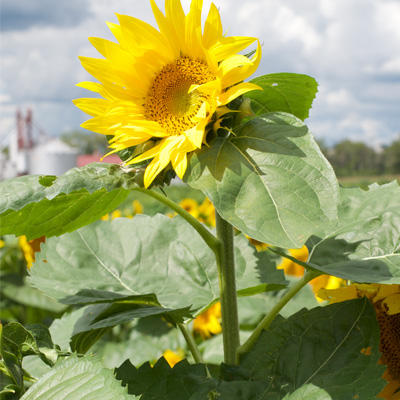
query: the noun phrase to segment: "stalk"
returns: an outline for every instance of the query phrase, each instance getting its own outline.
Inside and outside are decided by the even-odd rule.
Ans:
[[[235,272],[234,247],[233,226],[219,216],[216,210],[216,225],[217,237],[221,240],[217,260],[217,264],[219,283],[222,320],[222,328],[224,352],[224,362],[233,366],[236,362],[236,349],[240,346],[239,327],[237,304],[236,281]]]
[[[188,222],[199,234],[203,239],[210,249],[217,255],[220,244],[220,240],[216,237],[202,224],[194,217],[188,212],[181,207],[176,203],[164,195],[153,190],[140,188],[136,188],[132,190],[141,192],[156,199],[174,211]]]
[[[192,335],[189,331],[187,325],[182,323],[177,324],[183,335],[185,339],[191,353],[196,363],[200,363],[205,365],[205,362],[199,349]],[[207,367],[206,368],[207,377],[211,379],[211,376]]]

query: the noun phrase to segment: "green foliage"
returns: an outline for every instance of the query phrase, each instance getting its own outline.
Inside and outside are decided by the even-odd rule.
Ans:
[[[133,220],[121,219],[99,222],[58,238],[50,238],[43,247],[31,272],[30,282],[51,296],[69,304],[97,304],[89,308],[75,326],[72,339],[73,349],[85,353],[90,346],[112,327],[139,317],[161,314],[178,322],[190,316],[189,307],[196,316],[218,300],[218,280],[214,255],[193,228],[179,217],[172,218],[159,215],[154,217],[136,216]],[[276,271],[275,266],[266,253],[256,253],[243,236],[236,236],[237,284],[238,295],[250,295],[269,290],[276,290],[286,285],[282,271]]]
[[[117,379],[121,379],[128,387],[129,393],[142,396],[142,400],[156,399],[175,400],[217,398],[234,400],[289,399],[327,399],[340,400],[357,396],[361,399],[372,400],[380,391],[385,383],[380,376],[384,367],[377,365],[379,354],[379,335],[377,331],[377,322],[373,308],[365,298],[325,307],[320,307],[310,310],[304,309],[286,320],[282,318],[277,319],[268,331],[264,331],[253,348],[237,367],[222,365],[222,378],[207,378],[205,367],[199,364],[191,366],[184,360],[171,369],[162,357],[152,368],[147,362],[137,370],[128,360],[117,369]]]
[[[357,188],[341,188],[338,212],[338,220],[334,224],[326,226],[310,238],[307,244],[310,252],[309,265],[314,268],[324,273],[359,282],[390,284],[400,284],[400,250],[399,246],[400,230],[400,187],[396,181],[382,186],[372,185],[367,192]]]
[[[143,189],[143,168],[134,169],[99,163],[73,169],[61,176],[25,176],[1,183],[2,200],[0,204],[1,234],[26,235],[28,239],[46,236],[28,279],[21,251],[7,237],[1,242],[2,314],[7,323],[0,327],[0,398],[6,400],[60,399],[221,400],[312,400],[375,399],[386,383],[381,377],[386,367],[379,364],[379,327],[374,309],[367,298],[316,307],[317,301],[307,284],[308,272],[303,279],[291,278],[290,289],[282,270],[277,270],[278,254],[310,269],[358,282],[400,284],[400,188],[396,182],[383,186],[373,185],[367,190],[339,188],[334,172],[303,121],[307,117],[317,90],[314,78],[296,74],[272,74],[253,79],[264,90],[247,93],[243,102],[238,98],[228,114],[217,132],[224,134],[191,154],[185,178],[198,202],[209,197],[231,234],[231,224],[238,229],[233,241],[219,227],[217,235],[172,202],[187,196],[187,187],[181,187],[179,197],[167,188],[165,198],[160,193]],[[386,148],[387,165],[366,146],[352,146],[347,143],[335,149],[338,163],[347,157],[354,171],[372,161],[395,172],[397,146]],[[97,221],[101,216],[146,194],[153,196],[143,209],[150,214],[108,221]],[[310,253],[309,261],[301,262],[287,254],[289,249],[300,247],[306,242]],[[193,319],[210,310],[209,321],[203,322],[206,334],[191,334]],[[171,367],[162,355],[168,348],[188,358]],[[204,339],[220,329],[218,312],[210,308],[222,299],[223,334]],[[257,252],[245,235],[269,244],[272,251]],[[169,165],[157,178],[155,186],[172,177]],[[172,218],[156,213],[165,211],[166,204],[180,215]],[[32,314],[47,324],[29,324]],[[255,115],[243,117],[249,103]],[[238,324],[234,323],[237,301],[239,309]],[[131,149],[120,154],[121,158],[129,157]],[[229,256],[229,248],[234,248],[234,257]],[[239,335],[243,345],[237,349]],[[154,206],[155,199],[164,205]]]
[[[383,166],[385,173],[400,174],[400,138],[399,140],[394,141],[388,146],[384,148],[382,156],[383,160]]]
[[[349,140],[345,140],[338,143],[333,147],[332,152],[328,152],[328,158],[337,174],[340,176],[358,175],[367,174],[376,174],[381,172],[381,162],[380,155],[373,149],[364,143],[360,142],[353,142]]]
[[[289,393],[305,384],[311,383],[325,390],[336,400],[340,400],[358,395],[360,399],[374,399],[385,383],[380,377],[385,367],[376,365],[380,356],[378,327],[374,310],[366,298],[365,298],[323,307],[318,307],[309,311],[303,310],[286,320],[279,318],[275,320],[268,331],[264,331],[250,353],[246,355],[241,363],[240,368],[245,371],[249,381],[264,381],[270,392],[268,399],[277,399],[284,394]]]
[[[260,76],[250,81],[263,88],[263,91],[251,91],[244,96],[251,99],[251,107],[256,116],[272,112],[286,112],[292,114],[302,120],[306,119],[309,115],[309,111],[316,94],[318,85],[314,78],[305,75],[290,73],[277,73]]]
[[[128,196],[128,189],[140,186],[143,177],[134,170],[124,171],[120,166],[112,164],[93,163],[81,168],[74,168],[57,178],[40,176],[36,175],[19,177],[0,183],[1,198],[0,209],[1,222],[0,233],[5,234],[26,235],[28,240],[43,236],[49,237],[73,231],[80,227],[93,222],[114,209]]]
[[[128,394],[126,389],[121,386],[114,376],[111,370],[104,368],[100,362],[91,360],[87,358],[80,359],[73,357],[58,363],[27,391],[21,400],[52,400],[56,398],[62,399],[81,400],[133,400],[137,397]]]
[[[53,343],[47,327],[38,324],[25,327],[16,322],[11,322],[3,326],[0,324],[0,379],[1,383],[0,388],[0,395],[7,400],[15,398],[19,398],[24,391],[24,387],[23,380],[31,378],[30,374],[24,370],[22,363],[24,357],[31,355],[36,355],[45,363],[50,366],[54,365],[58,358],[59,354],[58,350]]]
[[[196,315],[218,300],[218,282],[215,261],[213,254],[195,230],[180,217],[170,218],[160,215],[153,217],[139,215],[132,219],[118,219],[111,221],[101,221],[61,237],[49,239],[43,247],[31,272],[30,282],[54,298],[60,299],[69,304],[80,304],[118,302],[124,301],[132,304],[147,305],[169,309],[179,309],[191,306]],[[242,236],[238,236],[236,252],[237,264],[238,291],[247,295],[267,290],[275,290],[285,285],[283,274],[275,269],[275,264],[269,260],[266,253],[255,253],[253,249]]]
[[[301,247],[310,235],[336,217],[338,187],[334,172],[320,151],[307,127],[298,119],[288,114],[280,113],[271,113],[251,120],[235,130],[235,135],[229,141],[219,138],[192,155],[185,179],[190,186],[202,190],[206,196],[210,198],[220,215],[238,229],[253,238],[274,245],[289,248]]]

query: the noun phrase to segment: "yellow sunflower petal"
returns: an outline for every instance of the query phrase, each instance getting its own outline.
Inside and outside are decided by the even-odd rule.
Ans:
[[[92,75],[98,80],[103,83],[111,83],[111,84],[115,83],[121,86],[124,86],[124,83],[118,75],[108,60],[85,57],[79,57],[83,67]]]
[[[73,103],[79,108],[86,113],[92,116],[96,116],[104,114],[107,110],[109,106],[109,101],[105,100],[106,99],[86,98],[82,98],[74,100],[73,99]]]
[[[223,29],[219,12],[216,6],[211,2],[209,13],[205,23],[204,29],[203,40],[203,44],[205,48],[209,48],[221,39],[223,34]]]
[[[400,293],[397,293],[386,298],[383,302],[387,308],[387,314],[390,315],[399,314],[400,312]]]
[[[180,2],[166,1],[165,5],[166,13],[167,17],[162,13],[156,4],[154,0],[150,0],[154,16],[162,34],[167,38],[171,46],[175,58],[180,57],[181,51],[181,41],[184,36],[184,20],[185,16]]]
[[[231,63],[229,66],[225,67],[222,61],[221,65],[225,68],[222,79],[222,84],[224,88],[230,86],[239,81],[245,80],[249,77],[255,72],[258,67],[261,60],[261,47],[259,41],[257,41],[257,49],[255,55],[250,59],[246,59],[250,62],[245,62],[241,63],[238,57],[237,60],[238,64],[235,69],[234,63]],[[231,57],[227,59],[228,61]],[[227,68],[230,67],[230,69]]]
[[[121,45],[123,41],[124,40],[122,32],[120,25],[114,23],[108,22],[106,22],[107,25],[114,36]]]
[[[187,55],[195,59],[204,59],[204,54],[202,48],[199,44],[199,38],[201,41],[201,18],[202,0],[193,0],[191,4],[190,11],[186,17],[185,26],[185,42]]]
[[[210,50],[216,58],[217,61],[219,62],[230,56],[239,52],[245,49],[255,41],[256,39],[252,37],[222,37],[219,41],[210,48]]]
[[[374,302],[384,299],[392,295],[394,295],[400,293],[400,285],[389,285],[381,284],[383,285],[379,285],[378,290],[374,298]]]
[[[255,90],[262,90],[262,88],[252,83],[248,82],[244,82],[239,84],[232,87],[222,94],[219,98],[218,104],[221,105],[225,105],[229,103],[236,98],[250,91]]]
[[[121,28],[124,39],[123,44],[126,48],[134,54],[141,53],[148,49],[152,49],[157,50],[159,56],[156,60],[161,64],[171,62],[174,58],[174,54],[169,43],[160,32],[158,32],[155,28],[141,20],[126,15],[116,14],[121,25]]]
[[[149,187],[155,178],[164,168],[161,164],[159,159],[159,155],[157,154],[146,168],[144,176],[144,184],[146,188]]]
[[[355,286],[351,285],[352,286],[349,286],[337,289],[330,290],[326,289],[320,289],[318,293],[319,298],[324,300],[328,300],[331,304],[344,301],[358,298],[358,292]]]

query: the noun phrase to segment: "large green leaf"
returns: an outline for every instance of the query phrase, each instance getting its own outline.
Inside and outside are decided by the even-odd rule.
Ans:
[[[100,361],[92,361],[86,358],[81,359],[73,357],[59,363],[43,376],[22,396],[21,400],[49,400],[60,399],[83,400],[133,400],[138,398],[127,393],[127,389],[121,386],[120,382],[116,380],[112,371],[103,367]]]
[[[28,240],[42,236],[50,237],[72,231],[90,223],[116,208],[127,196],[130,189],[141,186],[143,176],[134,169],[125,169],[118,165],[101,163],[93,163],[80,168],[74,168],[59,177],[32,175],[15,178],[0,183],[0,191],[1,195],[0,204],[0,234],[26,235]]]
[[[341,188],[338,219],[336,224],[324,227],[314,234],[307,243],[310,253],[309,265],[325,273],[358,282],[392,284],[400,284],[400,188],[397,182],[379,186],[375,184],[370,186],[368,191],[364,191],[358,188]]]
[[[309,116],[309,111],[316,94],[318,85],[315,79],[306,75],[290,73],[275,73],[254,78],[251,82],[263,88],[263,91],[251,91],[244,96],[251,99],[251,107],[256,116],[271,112],[288,112],[303,120]]]
[[[380,356],[379,347],[379,326],[377,322],[374,309],[367,299],[363,298],[323,307],[318,307],[309,311],[303,310],[286,320],[282,318],[276,319],[269,329],[263,332],[251,351],[244,358],[240,366],[240,372],[252,381],[262,381],[268,387],[269,399],[281,399],[285,394],[290,393],[307,384],[313,384],[329,393],[333,400],[339,400],[355,398],[370,400],[374,399],[384,386],[386,382],[380,378],[386,366],[377,365]]]
[[[283,113],[271,113],[253,119],[236,129],[231,139],[218,138],[210,142],[210,147],[205,147],[192,155],[187,172],[184,178],[190,186],[200,189],[208,196],[221,216],[246,234],[260,241],[287,248],[300,248],[310,235],[337,217],[338,184],[333,170],[320,151],[307,127],[298,119],[291,115]]]
[[[152,368],[148,362],[137,369],[127,360],[117,371],[117,378],[128,386],[129,394],[142,395],[141,400],[159,399],[176,400],[217,398],[233,400],[280,400],[284,399],[337,400],[358,398],[365,400],[373,400],[386,383],[381,377],[385,366],[377,364],[379,357],[379,326],[372,306],[366,298],[308,310],[304,309],[286,320],[281,317],[274,322],[268,331],[264,331],[250,353],[246,355],[239,366],[221,365],[221,379],[207,378],[204,365],[189,365],[185,360],[171,368],[162,357]]]
[[[118,302],[125,300],[131,304],[144,305],[172,310],[191,306],[197,314],[219,299],[217,270],[213,253],[192,226],[180,217],[171,218],[161,215],[151,216],[139,215],[132,219],[118,219],[111,221],[101,221],[60,237],[47,240],[37,258],[36,262],[31,270],[30,282],[50,296],[75,304]],[[285,284],[282,272],[275,269],[275,264],[268,259],[266,253],[257,253],[243,236],[239,234],[236,238],[237,281],[238,292],[245,295],[282,288]]]

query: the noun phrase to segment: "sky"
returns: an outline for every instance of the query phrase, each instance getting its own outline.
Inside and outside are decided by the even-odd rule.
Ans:
[[[253,36],[261,39],[263,54],[261,64],[254,76],[280,72],[290,72],[311,75],[319,84],[319,90],[306,123],[317,139],[331,145],[346,139],[364,142],[373,147],[379,147],[400,138],[400,0],[214,0],[215,5],[220,9],[223,25],[229,36]],[[80,65],[78,56],[101,57],[86,39],[91,36],[115,40],[106,25],[106,21],[117,22],[116,13],[131,15],[155,26],[149,0],[1,0],[0,41],[0,131],[4,142],[15,126],[15,113],[18,108],[25,112],[28,107],[32,108],[35,121],[51,136],[78,129],[89,117],[72,104],[73,99],[92,96],[90,92],[75,86],[79,82],[86,80],[96,81]],[[204,18],[211,2],[204,0]],[[182,0],[183,7],[188,11],[190,0]],[[161,9],[164,5],[163,0],[156,0]]]

